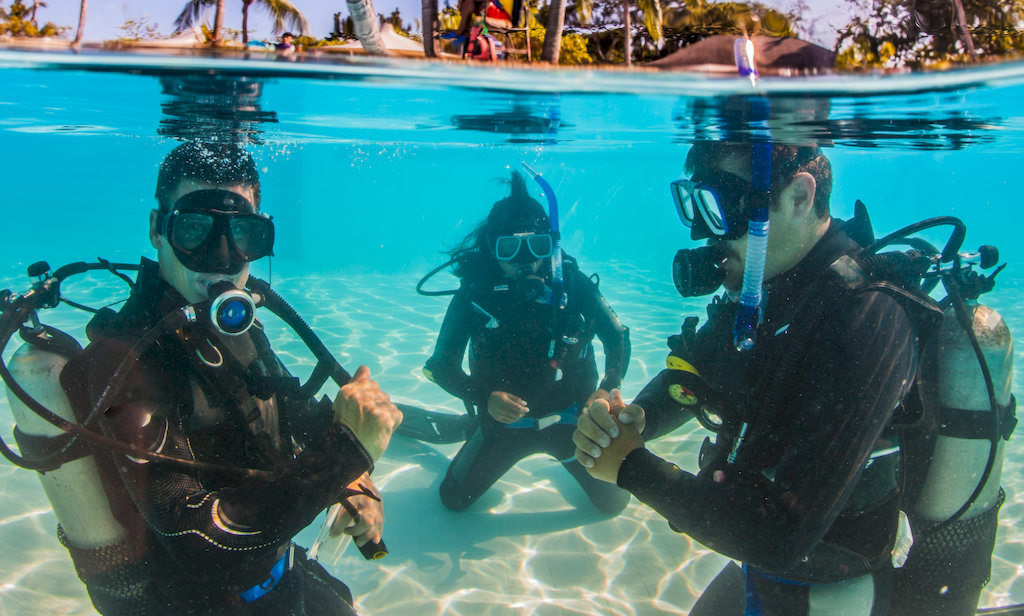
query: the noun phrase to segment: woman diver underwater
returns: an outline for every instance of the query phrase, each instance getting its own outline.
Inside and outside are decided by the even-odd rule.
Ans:
[[[460,280],[460,288],[453,292],[433,353],[424,366],[427,377],[463,402],[479,419],[451,464],[440,487],[440,497],[447,509],[462,510],[469,506],[519,461],[537,452],[552,455],[575,478],[597,509],[613,515],[628,505],[629,493],[592,478],[574,458],[572,436],[579,412],[597,398],[612,396],[626,372],[630,353],[629,333],[597,289],[597,283],[580,271],[574,259],[560,252],[557,205],[552,189],[542,177],[531,172],[548,198],[550,217],[528,191],[523,175],[513,170],[510,179],[510,195],[494,204],[486,219],[451,252],[454,273]],[[606,361],[603,380],[599,384],[592,340],[595,335],[602,341]],[[469,347],[469,375],[461,366]]]

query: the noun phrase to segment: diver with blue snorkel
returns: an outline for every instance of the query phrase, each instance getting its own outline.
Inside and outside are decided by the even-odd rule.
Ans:
[[[684,297],[715,295],[699,330],[697,317],[686,318],[681,333],[670,338],[667,367],[628,405],[598,401],[581,416],[575,438],[578,459],[597,477],[622,487],[665,517],[673,528],[741,564],[729,564],[703,593],[691,615],[973,614],[988,576],[999,508],[1004,498],[998,479],[1002,447],[1015,426],[1009,331],[995,312],[977,303],[978,296],[993,289],[995,276],[978,273],[998,263],[994,247],[959,253],[966,232],[962,222],[952,217],[932,218],[877,240],[861,203],[846,222],[831,217],[832,165],[819,146],[781,144],[766,133],[767,99],[753,95],[738,101],[750,130],[719,141],[696,140],[685,160],[687,177],[670,183],[679,220],[703,246],[678,251],[673,266],[674,285]],[[705,439],[694,475],[655,455],[643,445],[693,418],[716,436]],[[952,227],[950,238],[940,251],[914,234],[935,227]],[[928,295],[941,281],[948,297],[938,302]],[[878,252],[896,242],[912,247],[908,252]]]
[[[511,174],[509,196],[495,203],[486,219],[451,253],[452,260],[431,272],[417,285],[422,294],[453,294],[432,355],[423,368],[429,379],[465,402],[471,419],[448,419],[437,413],[423,415],[402,407],[409,421],[399,433],[443,443],[445,431],[455,434],[446,441],[467,440],[452,462],[439,490],[443,504],[454,511],[467,508],[519,461],[534,453],[546,453],[557,459],[580,484],[597,510],[617,514],[629,503],[627,492],[590,477],[574,458],[571,436],[580,410],[598,398],[610,398],[626,373],[630,352],[629,333],[601,295],[596,282],[581,272],[575,260],[561,252],[556,195],[543,177],[524,165],[548,199],[548,212],[529,194],[524,176],[515,170]],[[460,289],[444,292],[422,290],[426,279],[452,264]],[[599,382],[592,339],[596,336],[602,341],[605,357],[604,378]],[[469,374],[461,367],[469,347]]]

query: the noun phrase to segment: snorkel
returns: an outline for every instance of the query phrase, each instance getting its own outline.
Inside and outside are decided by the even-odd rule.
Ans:
[[[564,282],[562,256],[560,245],[560,237],[557,201],[554,191],[550,185],[543,177],[522,161],[522,166],[533,178],[537,182],[548,201],[549,210],[548,214],[553,244],[551,259],[552,271],[552,301],[553,318],[556,325],[553,329],[554,333],[558,331],[557,325],[559,313],[564,309],[567,303],[567,296],[564,290]],[[555,356],[558,333],[554,334],[551,340],[548,351],[548,358],[556,372],[556,381],[561,379],[561,371]]]
[[[748,240],[742,285],[738,302],[739,306],[734,331],[734,344],[738,351],[751,351],[756,343],[756,331],[758,324],[763,293],[762,289],[764,280],[769,226],[769,212],[771,161],[771,142],[754,143],[752,154],[752,183],[756,191],[753,198],[748,225]]]
[[[742,284],[734,329],[734,346],[738,352],[749,352],[755,347],[757,327],[759,323],[768,239],[771,166],[771,145],[770,134],[766,134],[765,139],[754,143],[751,154],[752,183],[755,190],[749,216],[747,250]],[[747,36],[737,40],[734,48],[737,67],[741,76],[749,76],[752,86],[756,86],[757,71],[754,62],[754,45]],[[745,418],[726,460],[731,464],[735,464],[740,446],[744,440],[749,427],[749,418]],[[760,97],[751,99],[754,120],[767,121],[769,108],[767,98]]]
[[[548,214],[554,247],[551,256],[552,272],[555,297],[558,298],[557,303],[559,308],[563,308],[567,299],[563,291],[564,284],[562,258],[560,246],[560,235],[557,199],[551,186],[543,177],[522,161],[523,167],[539,185],[548,202]]]
[[[753,143],[751,156],[752,172],[752,183],[755,191],[749,214],[747,251],[734,331],[734,346],[740,352],[752,350],[756,343],[756,331],[759,320],[765,269],[769,223],[768,217],[769,211],[771,172],[771,144],[770,135],[766,134],[764,140]],[[734,48],[737,67],[741,76],[749,76],[753,86],[758,74],[754,63],[754,45],[748,37],[736,41]],[[767,121],[769,106],[765,97],[751,99],[754,120],[762,122]]]

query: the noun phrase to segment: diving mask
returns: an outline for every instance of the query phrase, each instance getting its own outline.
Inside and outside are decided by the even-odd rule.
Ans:
[[[270,216],[256,212],[252,204],[238,193],[220,189],[206,189],[189,193],[180,198],[169,212],[160,212],[158,219],[158,232],[167,238],[178,260],[188,269],[196,272],[234,275],[240,271],[244,264],[273,254],[274,226]]]
[[[500,261],[527,262],[551,257],[554,249],[554,241],[551,233],[539,233],[528,232],[509,235],[501,235],[496,238],[495,245],[495,258]],[[522,250],[525,244],[526,250]]]
[[[743,236],[747,231],[748,210],[753,202],[754,187],[751,182],[727,172],[719,171],[708,176],[708,180],[692,179],[681,179],[673,181],[670,186],[677,213],[683,224],[691,229],[691,238],[696,240],[717,237],[723,239],[737,239]]]

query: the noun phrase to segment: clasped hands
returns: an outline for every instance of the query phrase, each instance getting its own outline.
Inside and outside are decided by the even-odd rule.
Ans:
[[[579,418],[577,428],[573,435],[573,441],[576,446],[575,457],[593,477],[612,483],[616,483],[620,466],[629,453],[645,445],[641,434],[645,425],[644,410],[636,404],[625,405],[618,389],[613,389],[606,398],[598,392],[588,400],[588,405]]]

